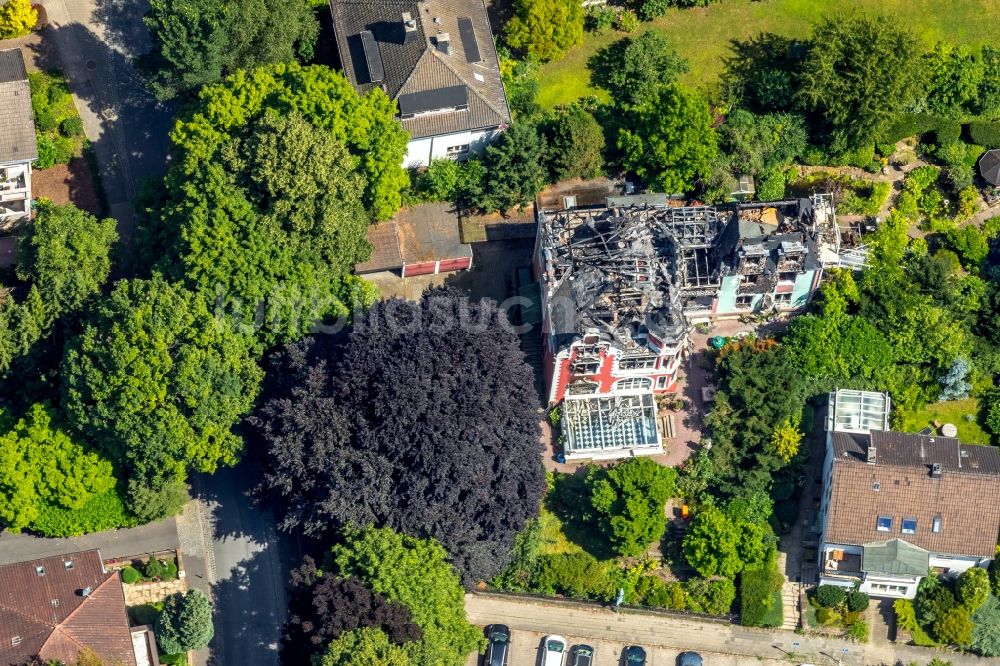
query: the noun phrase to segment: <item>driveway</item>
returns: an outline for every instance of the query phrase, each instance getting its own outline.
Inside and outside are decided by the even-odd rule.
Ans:
[[[107,559],[176,549],[179,544],[175,518],[170,518],[136,528],[105,531],[79,537],[52,539],[33,536],[25,534],[0,533],[0,564],[5,564],[98,548],[103,558]]]
[[[123,242],[128,243],[134,235],[135,217],[133,203],[145,180],[163,175],[169,148],[168,133],[172,125],[173,109],[158,103],[147,93],[130,60],[148,49],[149,38],[141,19],[148,7],[146,0],[40,0],[48,15],[49,26],[43,33],[43,40],[51,40],[59,56],[59,62],[51,64],[62,68],[67,76],[88,137],[92,143],[111,214],[118,222]]]

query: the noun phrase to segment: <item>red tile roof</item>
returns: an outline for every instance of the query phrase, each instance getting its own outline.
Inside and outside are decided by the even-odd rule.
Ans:
[[[0,566],[0,664],[22,664],[36,656],[43,660],[75,661],[83,648],[88,647],[109,664],[136,665],[119,573],[105,571],[98,550],[91,550],[71,554]]]

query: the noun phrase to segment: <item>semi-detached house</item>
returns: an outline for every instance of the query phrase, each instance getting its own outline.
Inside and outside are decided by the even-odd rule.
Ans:
[[[378,87],[398,104],[398,119],[411,136],[403,167],[426,167],[434,159],[448,158],[461,159],[483,150],[496,134],[510,125],[511,117],[502,82],[492,32],[483,0],[331,0],[330,4],[340,60],[345,75],[361,95]]]

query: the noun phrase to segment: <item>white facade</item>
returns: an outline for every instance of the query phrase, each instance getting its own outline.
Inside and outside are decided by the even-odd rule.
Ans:
[[[31,161],[0,163],[0,231],[7,230],[13,227],[16,223],[29,217],[31,208]]]
[[[403,166],[407,168],[428,167],[433,159],[464,159],[473,154],[482,153],[486,147],[500,131],[499,129],[486,129],[484,130],[466,131],[443,135],[413,139],[408,144]]]

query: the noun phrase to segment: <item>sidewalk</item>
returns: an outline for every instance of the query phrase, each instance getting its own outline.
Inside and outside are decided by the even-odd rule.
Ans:
[[[466,605],[469,621],[478,625],[502,623],[515,630],[545,634],[571,634],[597,640],[611,641],[623,645],[629,644],[720,653],[744,657],[741,662],[794,657],[793,661],[832,666],[838,663],[847,665],[908,663],[914,660],[923,665],[937,655],[950,661],[955,666],[984,666],[995,661],[974,656],[894,644],[876,645],[860,645],[852,642],[778,630],[768,631],[629,610],[613,611],[595,604],[527,599],[485,594],[466,594]]]

